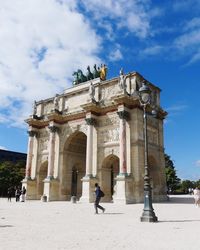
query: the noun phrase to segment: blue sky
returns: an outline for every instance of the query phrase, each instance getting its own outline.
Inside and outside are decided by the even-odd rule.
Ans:
[[[108,64],[108,78],[116,77],[119,73],[120,68],[123,67],[125,72],[137,71],[150,81],[162,89],[161,96],[161,105],[169,114],[165,120],[164,129],[165,151],[174,161],[178,176],[182,179],[189,179],[196,180],[200,178],[200,150],[199,143],[200,139],[199,126],[200,121],[198,108],[200,87],[199,83],[200,75],[200,0],[170,0],[166,1],[152,0],[109,0],[105,1],[99,0],[21,0],[16,1],[8,0],[0,0],[0,121],[0,147],[13,151],[26,152],[27,148],[27,127],[23,120],[31,114],[34,100],[39,100],[53,96],[71,85],[73,71],[79,68],[85,71],[88,65],[104,63]]]

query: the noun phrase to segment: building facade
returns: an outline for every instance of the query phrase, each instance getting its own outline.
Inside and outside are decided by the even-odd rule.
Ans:
[[[26,169],[26,176],[23,183],[27,190],[27,199],[40,199],[44,194],[48,201],[64,200],[70,200],[71,196],[75,196],[82,202],[92,202],[94,198],[94,185],[97,181],[106,195],[102,200],[106,202],[134,203],[143,202],[144,168],[144,146],[143,123],[143,110],[139,102],[138,91],[144,79],[139,73],[133,72],[126,75],[121,73],[119,77],[103,81],[99,78],[75,85],[54,97],[35,103],[33,114],[27,119],[29,138]],[[160,106],[160,89],[151,83],[147,82],[152,91],[151,96],[151,106],[146,110],[150,113],[153,107],[157,109],[157,118],[148,115],[147,123],[148,127],[148,162],[154,201],[166,200],[166,184],[164,168],[163,121],[167,113]]]

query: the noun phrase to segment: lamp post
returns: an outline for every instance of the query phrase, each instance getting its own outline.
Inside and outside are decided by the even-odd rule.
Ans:
[[[152,189],[150,183],[149,173],[148,160],[148,146],[147,127],[147,115],[146,110],[147,106],[151,103],[151,89],[147,86],[145,81],[143,81],[142,86],[139,90],[139,96],[140,104],[141,104],[143,108],[144,120],[144,207],[143,212],[141,218],[141,222],[157,222],[157,218],[154,212],[154,210],[152,204]]]

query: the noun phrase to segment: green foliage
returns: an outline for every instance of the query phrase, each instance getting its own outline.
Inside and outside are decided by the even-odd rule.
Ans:
[[[180,189],[179,187],[180,192],[184,193],[188,193],[189,188],[193,188],[194,189],[195,187],[199,187],[200,189],[200,179],[197,181],[183,180],[180,185]]]
[[[172,192],[178,188],[180,184],[180,179],[177,177],[176,172],[173,161],[171,160],[169,155],[165,154],[165,167],[166,179],[168,190],[172,190]]]
[[[165,168],[166,178],[168,190],[170,190],[170,188],[173,193],[188,193],[188,189],[191,188],[199,187],[200,189],[200,178],[198,181],[184,180],[182,181],[177,177],[175,168],[174,163],[171,159],[169,155],[165,154]]]
[[[195,188],[195,183],[193,181],[187,180],[183,180],[180,185],[180,189],[183,191],[181,192],[188,193],[188,189],[191,188]]]
[[[198,187],[200,190],[200,178],[199,180],[194,182],[195,187]]]
[[[21,186],[21,182],[24,177],[25,173],[25,161],[11,162],[7,161],[5,162],[1,162],[0,165],[0,195],[2,196],[6,196],[8,188],[12,188],[14,190],[15,187],[20,186]]]

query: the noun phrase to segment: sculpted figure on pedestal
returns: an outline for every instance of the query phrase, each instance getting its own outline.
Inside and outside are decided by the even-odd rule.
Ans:
[[[119,81],[119,85],[120,89],[126,91],[126,87],[128,87],[126,85],[124,71],[123,73],[123,68],[121,68],[120,71]]]
[[[58,112],[59,108],[59,98],[57,93],[55,97],[54,98],[54,102],[53,100],[54,106],[54,110],[57,110]]]
[[[89,95],[91,100],[94,101],[95,101],[95,97],[94,99],[95,93],[95,88],[92,82],[90,82],[89,91]]]
[[[33,116],[36,116],[37,110],[37,105],[36,101],[34,101],[33,108]]]

